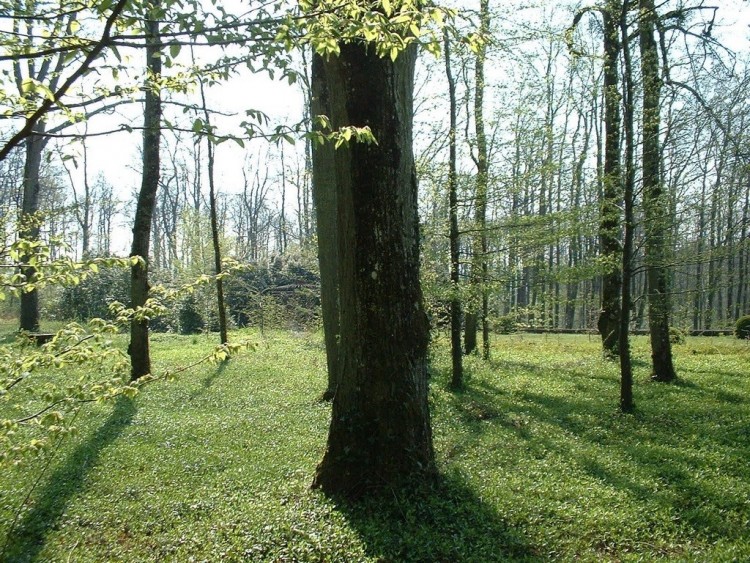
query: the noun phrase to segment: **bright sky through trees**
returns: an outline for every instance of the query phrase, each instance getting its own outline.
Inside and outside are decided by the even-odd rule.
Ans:
[[[290,84],[284,79],[271,80],[266,74],[252,74],[246,70],[230,77],[228,81],[206,88],[208,106],[218,112],[211,121],[221,133],[242,135],[237,124],[245,119],[245,110],[259,110],[269,117],[269,130],[278,125],[292,125],[302,120],[304,97],[300,84]],[[502,38],[515,56],[539,48],[538,37],[545,32],[562,33],[572,18],[573,2],[530,4],[515,2],[491,7],[499,14],[494,19],[502,29],[513,31]],[[138,164],[140,156],[140,134],[137,130],[90,138],[87,142],[89,177],[93,178],[101,173],[113,186],[121,199],[128,200],[138,184]],[[241,189],[241,169],[248,153],[266,163],[277,174],[279,150],[259,138],[242,148],[232,141],[223,142],[216,151],[217,180],[221,193],[235,193]],[[726,0],[720,4],[714,35],[742,61],[750,50],[750,5],[740,0]],[[431,103],[417,104],[420,111],[415,120],[415,141],[420,144],[425,129],[445,121],[444,98],[445,88],[438,73],[417,72],[417,97],[434,99]],[[117,130],[124,126],[138,127],[142,118],[141,103],[124,104],[110,115],[97,116],[88,123],[88,132]],[[502,59],[504,50],[497,49],[492,52],[487,71],[489,82],[511,89],[519,87],[514,75],[517,66]],[[82,170],[80,141],[63,137],[58,142],[64,153],[75,156],[78,167],[73,170],[73,179],[80,182]],[[181,106],[166,106],[165,115],[175,125],[190,131],[194,113],[183,114]],[[115,236],[115,250],[121,252],[127,249],[130,225],[127,218]],[[113,81],[109,76],[87,77],[81,84],[82,90]],[[195,50],[198,58],[208,60],[220,52],[216,47],[200,47]],[[142,64],[143,53],[130,48],[126,54],[134,70]],[[173,94],[171,100],[181,103],[195,103],[198,90],[194,88],[192,94],[184,95]],[[191,65],[189,49],[183,48],[177,62],[186,65]],[[478,3],[461,0],[455,4],[457,8],[478,9]],[[497,103],[489,91],[486,101],[490,117]],[[303,152],[302,142],[296,148],[286,149],[287,156]],[[223,3],[227,10],[241,9],[240,2]],[[433,64],[432,55],[422,53],[422,65]],[[193,143],[188,131],[182,134],[182,143]],[[296,68],[302,70],[301,57],[295,56]],[[166,133],[167,142],[174,143],[174,135]],[[77,132],[84,132],[81,124]]]

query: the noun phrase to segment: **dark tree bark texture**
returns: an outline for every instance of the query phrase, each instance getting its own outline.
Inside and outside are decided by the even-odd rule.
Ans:
[[[419,237],[416,182],[412,150],[413,79],[416,54],[414,45],[401,53],[395,62],[377,56],[372,48],[359,44],[341,45],[341,53],[317,64],[327,88],[314,94],[329,97],[318,102],[332,109],[331,115],[344,117],[345,121],[332,123],[335,128],[345,124],[371,127],[378,144],[354,143],[335,152],[334,184],[317,189],[336,189],[340,318],[339,375],[326,451],[312,483],[328,494],[353,498],[398,485],[411,479],[431,476],[435,470],[427,392],[427,351],[429,332],[419,278]],[[321,245],[320,253],[329,251]]]
[[[621,210],[623,199],[620,148],[621,125],[618,60],[620,49],[619,32],[619,21],[622,11],[621,0],[610,0],[602,11],[605,55],[604,64],[605,143],[603,174],[603,190],[600,208],[599,238],[602,256],[606,258],[608,270],[602,275],[602,288],[601,309],[598,321],[598,327],[602,340],[603,351],[606,356],[614,357],[618,355],[621,307],[620,303],[622,280],[620,268],[621,259],[620,232]]]
[[[450,121],[449,140],[449,165],[448,188],[449,214],[450,268],[450,279],[453,293],[450,304],[452,373],[451,386],[455,389],[463,388],[463,358],[461,346],[462,304],[459,294],[460,270],[460,234],[458,222],[457,158],[457,112],[456,85],[451,66],[451,56],[449,31],[444,29],[444,50],[446,74],[448,85]]]
[[[633,69],[626,13],[624,9],[619,15],[619,25],[624,66],[624,105],[625,162],[624,187],[624,226],[622,260],[621,309],[619,320],[618,351],[620,363],[620,408],[623,413],[634,412],[632,357],[631,358],[629,332],[632,301],[631,286],[633,277],[634,243],[634,206],[635,166],[634,162],[635,146],[634,123],[635,119],[634,98]]]
[[[488,272],[488,240],[486,224],[489,171],[488,150],[483,113],[485,82],[484,68],[487,46],[486,42],[482,42],[478,48],[475,59],[475,84],[474,107],[475,134],[477,151],[475,159],[477,170],[475,194],[475,234],[472,242],[471,283],[477,298],[472,300],[468,305],[465,318],[465,354],[471,354],[477,347],[477,332],[481,313],[483,342],[482,355],[484,359],[489,359],[490,352],[488,311],[489,305],[487,288]],[[480,35],[486,38],[489,34],[490,20],[489,0],[480,0]]]
[[[321,145],[314,143],[312,147],[312,172],[313,198],[316,216],[317,232],[319,248],[318,256],[321,278],[321,304],[327,362],[328,380],[326,389],[323,394],[323,400],[332,400],[337,389],[340,372],[338,363],[340,339],[340,325],[338,255],[336,173],[336,152],[331,142]],[[325,64],[321,56],[314,54],[312,58],[311,85],[311,116],[325,115],[338,124],[345,124],[346,112],[344,107],[333,107],[331,103],[332,99],[328,92],[330,85],[325,72]]]
[[[140,256],[144,260],[131,267],[131,307],[135,308],[145,305],[149,293],[148,266],[152,220],[160,175],[161,98],[158,88],[149,84],[146,89],[144,115],[143,160],[142,183],[138,198],[134,222],[131,256]],[[151,372],[148,324],[146,320],[134,319],[131,323],[130,343],[128,349],[131,360],[131,379],[135,380]],[[146,25],[147,29],[147,67],[151,76],[159,76],[161,72],[161,60],[158,55],[160,47],[157,21],[148,21]]]
[[[669,329],[670,300],[669,296],[668,257],[669,232],[671,227],[669,208],[661,177],[660,124],[660,95],[662,82],[659,71],[659,54],[654,35],[656,14],[653,0],[640,0],[639,38],[641,55],[641,68],[643,80],[643,168],[643,194],[645,221],[645,248],[648,285],[649,325],[652,354],[653,379],[660,381],[673,381],[676,377],[673,365]]]
[[[34,129],[32,134],[25,139],[25,162],[24,166],[21,238],[35,242],[39,237],[39,229],[37,213],[39,212],[40,190],[40,173],[42,161],[42,156],[47,140],[44,136],[45,128],[44,124],[40,123]],[[39,306],[39,292],[35,289],[31,291],[22,293],[20,297],[20,329],[31,332],[38,332],[40,323]],[[28,266],[21,269],[27,280],[33,281],[36,272],[35,268]]]

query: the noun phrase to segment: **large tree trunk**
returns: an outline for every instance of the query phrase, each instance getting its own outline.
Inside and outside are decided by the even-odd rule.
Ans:
[[[649,320],[652,354],[653,379],[660,381],[673,381],[676,376],[672,360],[671,344],[669,338],[669,321],[670,307],[668,269],[668,258],[669,232],[673,218],[669,216],[666,195],[663,188],[660,170],[660,102],[661,80],[659,72],[659,58],[654,33],[656,15],[653,0],[640,0],[639,38],[641,55],[641,69],[643,80],[643,118],[642,122],[643,136],[643,194],[645,218],[645,246],[648,287]]]
[[[46,143],[44,122],[40,122],[34,129],[33,133],[25,140],[25,157],[23,187],[21,238],[32,241],[39,239],[39,227],[38,220],[40,189],[40,174],[43,150]],[[35,289],[31,291],[22,293],[20,299],[20,330],[35,332],[39,330],[39,292]],[[32,281],[36,273],[36,268],[29,266],[21,269],[27,280]]]
[[[152,221],[160,175],[161,97],[158,87],[149,80],[146,87],[144,114],[143,160],[142,182],[137,204],[134,222],[131,256],[139,256],[144,260],[131,267],[131,307],[136,308],[145,305],[149,293],[148,274],[148,261]],[[148,326],[147,319],[133,319],[131,326],[130,344],[128,350],[131,360],[131,379],[135,380],[151,372]],[[160,46],[158,21],[146,21],[147,46],[146,51],[147,69],[151,77],[158,77],[161,72]]]
[[[604,94],[605,116],[605,150],[602,197],[600,207],[599,235],[601,254],[605,261],[607,270],[602,277],[602,296],[598,327],[601,336],[604,355],[616,357],[618,353],[620,317],[621,308],[620,304],[622,280],[620,268],[621,259],[620,234],[620,209],[622,205],[622,179],[620,149],[621,126],[618,60],[620,48],[618,20],[622,11],[621,0],[610,0],[602,11],[604,32]]]
[[[329,493],[353,497],[392,487],[411,478],[431,476],[435,470],[427,392],[427,349],[430,329],[424,309],[419,276],[419,234],[416,181],[412,150],[413,83],[416,46],[409,47],[394,61],[376,56],[373,48],[360,44],[344,44],[339,55],[318,61],[316,71],[328,88],[314,93],[328,98],[319,102],[330,108],[334,127],[344,124],[370,126],[379,144],[354,144],[336,151],[332,177],[336,191],[340,314],[339,375],[325,455],[317,469],[313,485]],[[342,123],[332,117],[345,117]],[[330,252],[323,245],[319,252]]]
[[[336,151],[331,143],[320,144],[312,143],[312,169],[313,199],[316,216],[317,234],[319,249],[318,255],[321,281],[321,304],[328,373],[327,387],[323,394],[323,400],[332,400],[335,395],[340,374],[339,361],[340,329],[340,316],[339,295],[337,195],[336,191],[337,171]],[[346,108],[342,106],[334,107],[328,90],[333,84],[327,80],[324,59],[320,56],[313,53],[311,75],[311,116],[326,115],[335,123],[346,124]]]

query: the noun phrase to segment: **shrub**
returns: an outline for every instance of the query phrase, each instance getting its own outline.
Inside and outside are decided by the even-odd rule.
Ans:
[[[178,305],[179,332],[184,335],[201,333],[205,327],[205,323],[198,309],[197,303],[194,295],[190,294]]]
[[[113,300],[128,304],[130,297],[129,291],[130,277],[130,270],[122,267],[101,267],[97,275],[88,277],[77,285],[68,285],[64,287],[55,311],[52,313],[58,318],[68,320],[85,321],[92,318],[110,318],[108,306]]]
[[[498,317],[493,324],[493,328],[495,333],[502,334],[512,334],[516,332],[518,328],[518,324],[515,315],[510,314]]]
[[[735,336],[739,339],[750,339],[750,315],[745,315],[737,320],[735,327]]]
[[[676,327],[669,327],[669,339],[671,344],[678,345],[684,344],[686,340],[686,331],[683,330]]]
[[[295,329],[314,328],[318,326],[320,315],[319,276],[316,271],[296,262],[293,257],[286,256],[274,259],[269,262],[256,262],[227,278],[224,285],[225,300],[229,315],[238,326],[255,326],[263,328],[290,328]]]

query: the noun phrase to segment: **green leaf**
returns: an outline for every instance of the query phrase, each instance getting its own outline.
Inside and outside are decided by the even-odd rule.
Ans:
[[[21,85],[21,93],[24,95],[34,92],[36,89],[36,82],[31,78],[24,78]]]

